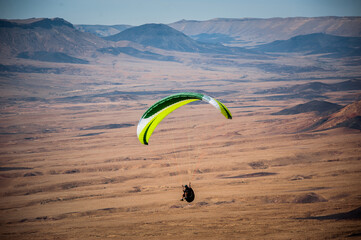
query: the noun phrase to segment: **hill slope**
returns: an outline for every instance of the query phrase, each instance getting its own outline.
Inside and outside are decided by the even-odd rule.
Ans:
[[[324,101],[318,101],[314,100],[316,101],[311,101],[304,104],[300,104],[273,114],[271,115],[287,115],[303,113],[312,112],[316,112],[318,116],[314,120],[312,125],[302,131],[319,131],[342,127],[351,128],[361,130],[361,100],[355,102],[351,104],[347,105],[343,107],[340,105]]]
[[[46,19],[7,20],[0,20],[0,46],[3,56],[13,56],[23,52],[59,52],[71,55],[82,55],[91,52],[100,47],[106,46],[107,44],[103,39],[99,38],[92,34],[81,32],[75,29],[72,24],[60,18]]]
[[[290,108],[282,110],[279,112],[272,114],[275,115],[287,115],[303,113],[312,112],[316,112],[320,115],[327,115],[337,111],[343,107],[339,105],[325,101],[323,101],[314,100],[304,104],[300,104]]]
[[[132,47],[109,47],[107,48],[102,48],[97,50],[98,52],[110,54],[116,56],[117,56],[122,53],[126,54],[133,57],[150,60],[165,61],[176,61],[176,59],[172,56],[166,56],[148,51],[142,51]]]
[[[346,127],[361,130],[361,100],[356,102],[355,102],[346,106],[338,111],[330,115],[326,120],[322,120],[322,124],[315,129],[318,130],[323,130],[335,128],[340,127]]]
[[[288,87],[284,86],[270,89],[268,89],[261,91],[255,92],[255,94],[297,94],[304,93],[302,94],[311,93],[321,93],[337,91],[338,91],[361,90],[361,81],[356,79],[353,79],[341,82],[332,84],[328,84],[320,82],[312,82],[304,84],[298,84]]]
[[[328,53],[332,56],[361,56],[361,37],[346,37],[336,36],[320,33],[313,33],[315,34],[302,35],[290,38],[289,40],[278,40],[268,44],[258,46],[256,49],[261,51],[270,52],[306,52],[309,54],[319,54]]]
[[[40,61],[49,62],[68,63],[85,64],[89,63],[88,61],[81,59],[69,56],[69,55],[59,52],[53,52],[38,51],[34,52],[23,52],[17,55],[18,58],[30,59]]]

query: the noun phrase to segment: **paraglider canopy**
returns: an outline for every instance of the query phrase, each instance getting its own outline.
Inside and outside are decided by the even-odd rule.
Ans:
[[[217,109],[228,119],[232,119],[231,113],[226,106],[217,100],[209,96],[203,94],[197,93],[187,92],[183,92],[177,94],[171,95],[160,100],[154,104],[144,113],[139,122],[137,128],[137,134],[139,141],[143,144],[148,145],[150,137],[157,126],[166,116],[178,108],[191,102],[199,100],[204,101],[212,105]]]

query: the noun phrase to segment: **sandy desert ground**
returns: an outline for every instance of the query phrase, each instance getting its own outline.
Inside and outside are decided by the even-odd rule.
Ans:
[[[313,132],[300,131],[318,119],[313,112],[294,115],[272,115],[270,114],[307,101],[303,99],[269,100],[266,95],[253,94],[256,90],[315,81],[330,83],[360,77],[359,66],[328,59],[322,60],[299,56],[291,58],[279,57],[276,64],[291,63],[298,66],[321,66],[323,71],[293,72],[262,71],[252,66],[240,65],[247,63],[247,59],[209,60],[204,56],[184,53],[182,63],[149,61],[126,57],[95,58],[89,65],[42,63],[23,60],[5,59],[6,63],[61,69],[61,73],[1,73],[2,90],[1,120],[0,150],[1,154],[0,191],[0,239],[7,239],[284,239],[358,239],[361,235],[360,209],[361,205],[361,136],[359,130],[342,128]],[[212,107],[206,104],[194,104],[183,107],[164,120],[151,137],[149,146],[140,145],[136,135],[136,125],[144,111],[159,98],[180,91],[205,91],[227,105],[233,114],[233,120],[227,120]],[[358,95],[359,91],[327,93],[328,101],[345,105]],[[191,203],[181,202],[181,185],[191,182],[197,198]]]

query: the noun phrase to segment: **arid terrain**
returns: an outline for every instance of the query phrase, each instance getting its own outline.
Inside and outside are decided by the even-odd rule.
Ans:
[[[358,239],[361,235],[361,135],[354,123],[360,115],[361,90],[357,88],[361,80],[360,56],[338,58],[296,53],[289,53],[239,56],[191,52],[179,52],[162,49],[148,48],[162,56],[173,56],[176,60],[167,61],[139,58],[122,53],[115,55],[97,52],[93,55],[83,54],[79,58],[88,60],[88,64],[48,62],[2,55],[0,62],[1,105],[0,122],[0,239],[6,239],[296,239]],[[152,136],[147,147],[137,140],[136,126],[144,111],[158,100],[170,94],[184,91],[201,92],[214,97],[224,103],[232,113],[233,119],[227,120],[209,104],[189,104],[175,111],[160,124]],[[297,113],[277,114],[281,111],[313,101],[324,101],[340,105],[332,113],[327,110],[313,109],[304,111],[299,107]],[[190,181],[197,197],[193,203],[181,202],[182,186]],[[309,83],[323,83],[321,91]]]

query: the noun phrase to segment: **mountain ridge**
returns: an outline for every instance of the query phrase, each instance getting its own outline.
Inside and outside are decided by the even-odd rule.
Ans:
[[[231,43],[236,38],[223,34],[202,34],[197,36],[204,41],[203,42],[195,40],[167,24],[145,24],[140,26],[127,28],[119,33],[108,37],[101,38],[91,33],[81,31],[72,24],[61,18],[30,18],[32,19],[14,20],[0,20],[0,45],[3,55],[11,56],[16,56],[22,53],[35,53],[33,54],[48,52],[49,57],[52,53],[63,53],[73,57],[81,57],[93,55],[99,49],[103,49],[107,48],[110,53],[120,51],[124,51],[137,57],[142,57],[153,59],[167,59],[160,56],[156,56],[144,51],[150,51],[144,48],[150,47],[173,51],[219,54],[227,54],[250,57],[250,56],[258,58],[267,56],[262,51],[266,52],[263,47],[248,48],[225,46],[218,41]],[[299,41],[304,42],[304,38],[308,39],[315,36],[327,38],[323,40],[321,45],[310,44],[309,40],[298,48],[293,45],[293,49],[287,49],[283,51],[307,51],[311,54],[317,54],[322,53],[329,57],[361,56],[361,37],[345,38],[346,37],[332,36],[321,33],[316,33],[309,35],[302,35],[295,37],[290,40],[280,40],[272,45],[282,43],[292,43],[293,40],[302,39]],[[219,21],[233,24],[238,22],[261,21],[269,23],[272,21],[286,21],[282,18],[262,19],[252,19],[248,18],[242,19],[226,19],[220,18],[207,21],[217,23]],[[309,21],[329,19],[338,20],[343,19],[356,21],[361,20],[361,16],[352,18],[286,18],[292,22],[298,20]],[[141,47],[132,47],[137,50],[127,49],[113,49],[118,47],[122,47],[120,41],[129,41]],[[317,48],[304,49],[305,45],[315,45]],[[212,27],[215,32],[220,27],[216,24]],[[329,43],[331,38],[336,38],[337,41]],[[189,21],[184,20],[177,23],[189,23]],[[193,21],[196,23],[204,23],[204,21]],[[312,38],[311,43],[319,41]]]
[[[361,56],[361,37],[349,37],[337,36],[321,33],[313,33],[311,34],[303,35],[299,35],[291,38],[287,40],[278,40],[267,44],[261,45],[256,46],[255,49],[266,52],[284,52],[288,53],[295,52],[304,52],[308,54],[327,54],[326,56],[330,57],[335,56],[337,57],[342,56]]]
[[[343,127],[361,130],[361,99],[345,106],[325,101],[314,100],[303,104],[299,104],[293,107],[281,110],[281,111],[271,114],[274,115],[291,115],[303,113],[315,112],[316,114],[315,118],[311,125],[301,131],[321,131]]]
[[[49,29],[55,26],[66,26],[74,29],[74,25],[67,21],[62,18],[29,18],[31,19],[15,20],[10,20],[0,19],[0,27],[14,28],[17,27],[22,28],[26,28],[24,29],[30,28],[32,29],[37,27]]]
[[[104,40],[92,34],[79,31],[70,23],[61,18],[56,18],[52,19],[42,18],[37,19],[33,18],[34,19],[14,20],[0,20],[0,46],[3,56],[15,56],[23,52],[60,52],[72,56],[90,54],[98,48],[108,45]]]
[[[212,34],[216,33],[226,35],[235,39],[234,44],[238,46],[253,46],[262,43],[268,43],[277,40],[285,40],[298,35],[304,35],[314,33],[322,33],[339,36],[357,37],[361,37],[361,17],[329,17],[308,17],[274,18],[219,18],[202,21],[190,20],[182,20],[168,25],[190,36],[198,35],[203,33]]]
[[[314,130],[324,130],[336,128],[341,127],[346,127],[361,130],[361,100],[359,100],[344,107],[327,117],[327,119],[322,120],[321,124]]]

